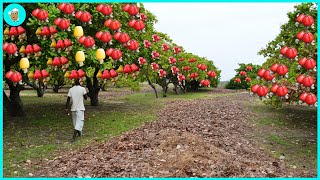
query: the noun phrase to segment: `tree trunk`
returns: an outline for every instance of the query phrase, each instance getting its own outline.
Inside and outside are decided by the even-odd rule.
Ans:
[[[164,84],[162,87],[163,97],[167,97],[166,92],[167,94],[167,88]]]
[[[88,76],[86,79],[87,83],[87,87],[89,91],[88,94],[88,95],[90,98],[90,102],[91,106],[99,106],[99,101],[98,96],[100,89],[99,85],[98,80],[96,77],[97,74],[99,70],[99,68],[96,68],[93,76],[93,84],[90,78]]]
[[[176,95],[178,94],[178,90],[177,86],[179,85],[175,84],[174,85],[174,89],[173,89]]]
[[[59,85],[55,85],[54,83],[53,87],[52,91],[53,89],[53,92],[58,93],[58,92],[60,88],[60,86]]]
[[[189,84],[186,89],[188,91],[197,91],[199,87],[199,82],[195,80],[192,80]]]
[[[4,104],[4,106],[7,110],[8,111],[10,116],[15,117],[22,117],[26,116],[25,110],[24,109],[23,104],[20,97],[20,93],[21,89],[19,87],[15,87],[12,85],[10,85],[10,95],[8,99],[8,97],[3,90]]]
[[[44,88],[39,87],[37,90],[37,96],[39,97],[43,97],[44,93]]]
[[[43,97],[44,93],[45,93],[46,85],[42,84],[44,83],[38,82],[38,86],[36,83],[37,82],[31,83],[32,82],[27,82],[27,84],[33,88],[33,89],[37,91],[37,96],[39,97]]]
[[[90,91],[92,92],[89,91],[90,102],[91,106],[99,106],[98,92],[96,92]]]
[[[183,93],[186,93],[185,88],[181,85],[179,85],[179,86]]]
[[[3,107],[4,107],[9,111],[10,104],[10,100],[6,94],[4,90],[3,92]]]
[[[156,97],[157,98],[158,98],[158,94],[156,88],[152,83],[148,76],[147,75],[146,73],[146,77],[150,86],[152,87],[155,93]]]
[[[100,86],[100,87],[102,91],[106,91],[105,85],[106,87],[106,83],[104,83],[104,84]]]
[[[53,83],[52,88],[53,92],[58,93],[59,89],[60,89],[65,85],[64,81],[64,77],[63,76],[59,76],[59,78],[58,79],[53,81]]]

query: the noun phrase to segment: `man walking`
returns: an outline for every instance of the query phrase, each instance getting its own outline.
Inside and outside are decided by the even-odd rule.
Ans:
[[[84,103],[83,101],[87,99],[87,93],[85,88],[79,85],[81,84],[77,78],[75,81],[75,86],[69,89],[68,96],[66,104],[66,110],[67,114],[69,111],[69,107],[70,99],[72,99],[72,107],[71,105],[72,118],[74,127],[74,131],[73,136],[71,141],[72,143],[74,142],[77,135],[81,136],[82,131],[84,123],[84,112],[85,110]]]

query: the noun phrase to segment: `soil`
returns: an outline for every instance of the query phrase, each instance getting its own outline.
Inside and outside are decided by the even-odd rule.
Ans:
[[[181,101],[177,100],[170,101],[164,109],[159,110],[157,120],[146,124],[138,128],[123,134],[104,143],[90,145],[82,149],[64,153],[51,160],[43,161],[39,164],[42,168],[33,176],[42,177],[313,177],[317,176],[310,171],[293,169],[289,168],[284,161],[275,158],[261,148],[257,142],[249,137],[254,128],[247,119],[253,114],[244,103],[255,100],[246,93],[239,93],[235,96],[216,97],[212,99],[190,100]]]

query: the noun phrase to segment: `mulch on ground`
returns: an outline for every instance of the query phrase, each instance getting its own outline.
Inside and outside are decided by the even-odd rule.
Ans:
[[[176,100],[169,102],[166,107],[158,112],[158,120],[151,122],[118,137],[113,138],[109,141],[101,144],[94,144],[80,150],[65,153],[51,160],[40,162],[42,168],[34,175],[44,177],[311,177],[316,176],[310,172],[287,168],[286,163],[272,157],[261,149],[255,141],[249,139],[247,135],[254,127],[250,126],[247,120],[251,112],[242,103],[254,100],[246,93],[240,93],[235,96],[216,97],[212,99],[190,100],[186,100],[182,101]]]

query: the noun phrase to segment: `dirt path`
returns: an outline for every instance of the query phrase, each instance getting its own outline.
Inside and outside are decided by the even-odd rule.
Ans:
[[[284,163],[278,159],[274,159],[258,147],[256,143],[248,138],[252,128],[247,121],[251,111],[249,111],[242,103],[252,100],[246,92],[231,96],[217,97],[213,99],[205,100],[193,100],[173,101],[167,104],[167,107],[158,112],[158,120],[154,122],[148,123],[141,127],[113,139],[103,144],[91,145],[81,150],[70,152],[42,164],[43,169],[34,176],[65,177],[194,177],[279,177],[314,176],[308,172],[302,172],[287,168]]]

